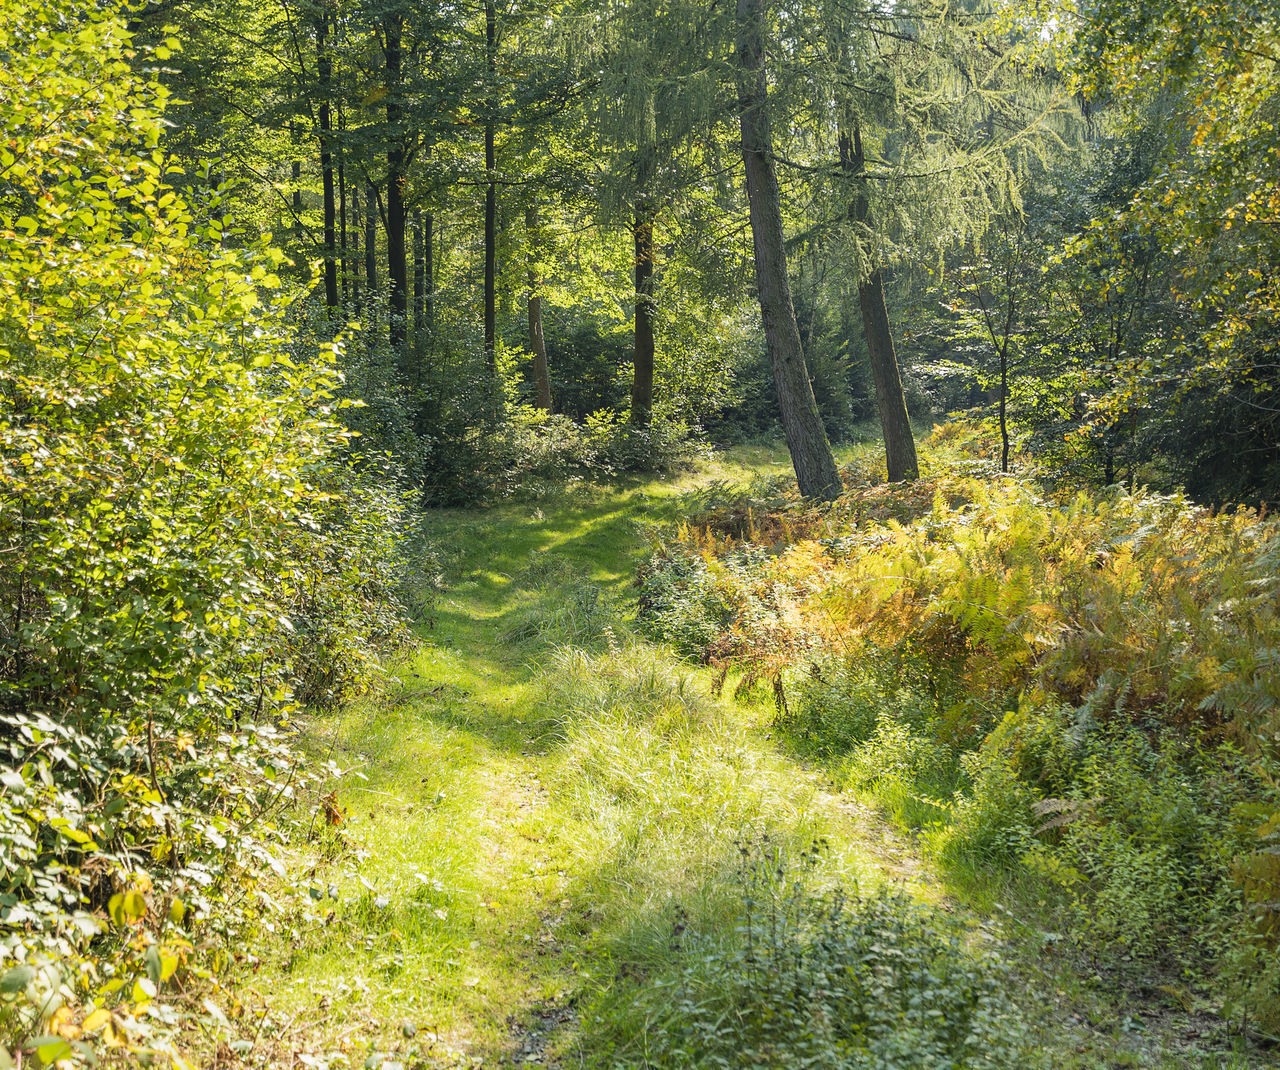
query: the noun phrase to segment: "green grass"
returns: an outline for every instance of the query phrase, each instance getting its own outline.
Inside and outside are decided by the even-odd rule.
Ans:
[[[600,1038],[611,1029],[644,1029],[621,1011],[669,962],[676,918],[705,930],[732,932],[741,844],[769,841],[797,854],[818,839],[826,844],[810,880],[814,888],[895,886],[954,913],[958,907],[909,841],[853,795],[840,794],[772,737],[773,704],[713,698],[707,673],[633,637],[635,571],[652,540],[681,515],[681,496],[701,484],[787,471],[785,451],[751,446],[677,477],[569,487],[547,499],[429,515],[426,535],[445,582],[420,648],[397,667],[387,695],[309,721],[307,743],[317,761],[332,759],[346,773],[332,785],[349,818],[321,838],[329,860],[316,865],[311,847],[294,875],[299,911],[277,935],[252,983],[293,1026],[282,1046],[332,1065],[611,1065]],[[1041,1044],[1065,1049],[1053,1066],[1160,1065],[1117,1061],[1142,1048],[1074,1026],[1068,1008],[1088,1004],[1088,992],[1047,996]],[[960,911],[977,945],[1006,938],[1006,919]]]

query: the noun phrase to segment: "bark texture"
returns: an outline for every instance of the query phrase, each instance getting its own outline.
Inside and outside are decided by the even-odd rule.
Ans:
[[[867,278],[859,282],[859,301],[885,445],[888,478],[892,482],[918,479],[918,464],[913,435],[908,415],[887,307],[881,271],[877,266]],[[865,158],[858,125],[854,123],[851,128],[839,131],[839,147],[842,169],[854,176],[858,184],[852,209],[853,220],[862,230],[870,225],[869,201],[865,187]]]
[[[761,0],[737,0],[737,45],[739,113],[759,299],[769,355],[787,444],[802,495],[830,500],[841,494],[842,484],[818,410],[801,345],[787,271],[779,189],[773,161],[764,64],[764,29]]]

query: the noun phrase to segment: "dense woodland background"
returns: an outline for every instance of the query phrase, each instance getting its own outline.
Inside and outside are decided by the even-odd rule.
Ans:
[[[741,169],[743,96],[758,75],[742,70],[743,18],[760,19],[771,134],[795,316],[825,434],[837,441],[878,409],[875,370],[898,356],[913,418],[1005,403],[1010,434],[1064,474],[1096,482],[1183,486],[1198,500],[1222,504],[1275,496],[1274,207],[1270,22],[1249,4],[943,9],[841,4],[757,12],[723,5],[435,8],[416,5],[154,5],[130,17],[139,47],[173,32],[183,47],[160,62],[173,131],[164,139],[191,203],[286,252],[292,277],[314,287],[306,312],[321,338],[358,321],[362,346],[347,345],[348,390],[371,405],[361,429],[437,501],[479,496],[527,457],[530,440],[575,434],[564,421],[544,421],[532,410],[654,427],[661,444],[704,429],[717,442],[768,431],[779,419],[756,305],[752,234]],[[875,291],[883,289],[889,324],[877,320]]]
[[[718,449],[784,438],[796,478],[701,487],[641,564],[634,640],[707,667],[712,691],[767,694],[787,747],[921,834],[939,865],[1036,881],[1038,904],[1089,954],[1212,1005],[1252,1044],[1280,1024],[1280,724],[1276,717],[1279,536],[1265,505],[1280,493],[1280,25],[1271,4],[1241,0],[1066,0],[1031,3],[571,0],[462,4],[391,0],[158,0],[122,8],[73,0],[2,0],[0,62],[0,1062],[242,1055],[231,947],[275,930],[299,859],[343,822],[337,765],[307,747],[306,716],[386,689],[386,666],[429,639],[447,569],[438,508],[535,501],[636,473],[673,473]],[[613,1065],[709,1066],[744,1040],[711,1034],[717,997],[787,1020],[768,986],[729,999],[724,965],[679,975],[705,997],[644,1056],[607,1000],[593,1012]],[[814,1065],[923,1065],[925,1050],[967,1065],[1026,1065],[1027,1052],[982,1016],[995,981],[969,979],[946,991],[952,1020],[975,1014],[969,1039],[920,1033],[910,1051],[863,1050],[879,1007]],[[838,909],[821,897],[785,909],[808,954]],[[595,616],[575,643],[619,659],[618,622]],[[796,1066],[790,1031],[755,1038],[765,1064]],[[959,952],[904,922],[898,937],[953,965]]]

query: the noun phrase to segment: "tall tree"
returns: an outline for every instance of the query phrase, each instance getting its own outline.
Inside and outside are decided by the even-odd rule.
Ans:
[[[892,482],[918,479],[918,463],[885,296],[881,267],[873,264],[870,274],[858,281],[859,302],[885,444],[888,479]],[[857,181],[852,217],[858,228],[865,230],[870,224],[869,199],[866,188],[866,163],[859,122],[855,119],[838,133],[841,166]]]
[[[319,97],[317,113],[323,193],[324,271],[325,302],[331,318],[339,307],[338,269],[334,175],[332,160],[332,125],[331,108],[333,67],[328,45],[329,14],[322,6],[315,21],[318,93]]]
[[[486,92],[484,134],[486,186],[484,225],[484,352],[490,371],[496,372],[496,297],[497,275],[497,168],[495,139],[497,115],[496,84],[497,20],[494,0],[485,0],[485,88]]]
[[[538,264],[539,238],[539,211],[536,202],[530,202],[525,213],[528,283],[527,309],[529,344],[533,359],[533,371],[536,407],[550,413],[552,402],[550,380],[542,318],[541,278]]]
[[[636,201],[632,231],[634,246],[634,281],[635,285],[633,371],[630,420],[635,425],[647,425],[650,421],[654,399],[654,371],[655,349],[654,324],[655,313],[654,292],[654,229],[656,210],[650,198],[642,197]]]
[[[407,347],[408,301],[407,217],[405,207],[407,179],[406,168],[409,156],[406,145],[407,136],[402,121],[404,106],[403,55],[402,40],[404,17],[400,9],[390,9],[384,16],[384,42],[387,85],[386,108],[387,140],[386,224],[388,256],[389,300],[389,335],[392,351],[404,367],[408,363]]]
[[[768,111],[767,78],[764,61],[766,33],[761,0],[737,0],[738,29],[736,47],[738,92],[742,146],[760,307],[784,431],[801,494],[832,500],[841,493],[842,484],[813,393],[795,315],[788,276],[779,187],[773,160],[772,134]]]
[[[364,229],[365,281],[370,297],[378,287],[377,231],[376,227],[378,215],[378,192],[372,179],[366,179],[365,188]]]

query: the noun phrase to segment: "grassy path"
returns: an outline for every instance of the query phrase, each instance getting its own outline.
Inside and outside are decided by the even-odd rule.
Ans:
[[[653,526],[675,519],[678,497],[698,481],[781,468],[782,457],[761,452],[681,479],[569,491],[550,502],[505,505],[480,512],[438,511],[429,522],[445,585],[423,648],[400,670],[390,696],[314,722],[316,752],[346,771],[337,792],[349,816],[340,831],[361,865],[338,861],[310,878],[321,894],[319,920],[298,942],[275,988],[277,997],[304,1014],[319,1009],[320,1047],[418,1053],[464,1065],[577,1064],[576,1005],[583,992],[606,980],[613,956],[669,924],[672,899],[693,893],[709,867],[728,865],[734,838],[773,828],[794,837],[837,834],[829,865],[851,879],[874,879],[881,867],[917,884],[922,871],[884,824],[857,805],[822,795],[814,775],[780,755],[767,736],[770,707],[728,706],[710,698],[703,675],[655,650],[629,646],[628,623],[634,615],[633,577]],[[607,672],[647,715],[635,723],[613,698],[591,690]],[[596,651],[575,658],[556,652],[568,644]]]
[[[781,468],[783,457],[762,452],[676,480],[569,489],[551,501],[432,515],[429,532],[444,582],[433,626],[387,696],[313,722],[315,752],[342,768],[337,800],[349,813],[333,840],[333,861],[307,874],[314,907],[262,985],[306,1030],[298,1051],[342,1053],[348,1066],[585,1066],[600,1056],[601,1030],[583,1021],[665,956],[677,916],[716,917],[744,842],[765,835],[797,848],[821,837],[823,879],[850,885],[897,884],[918,898],[942,900],[939,884],[903,838],[857,800],[828,794],[817,776],[784,754],[769,734],[772,704],[731,703],[710,697],[705,674],[631,638],[635,570],[657,525],[677,519],[679,496],[700,482]],[[1066,1037],[1079,1056],[1051,1062],[1063,1066],[1132,1065]]]

